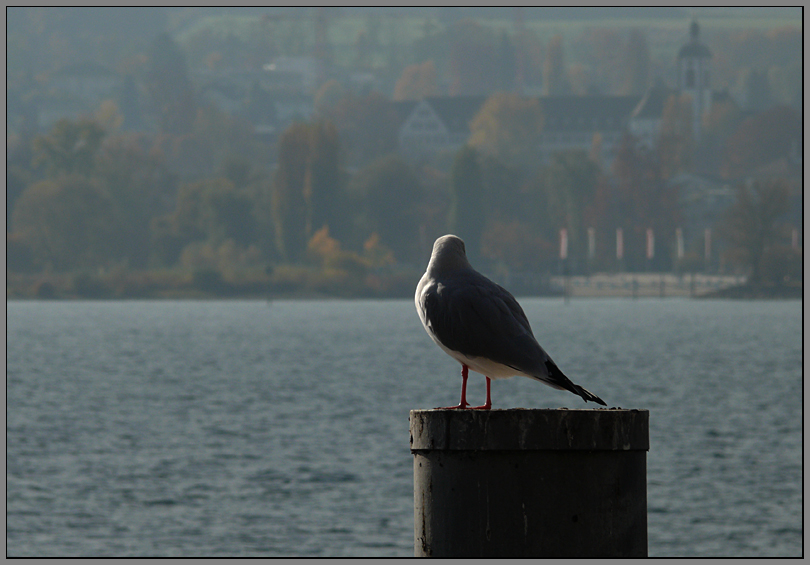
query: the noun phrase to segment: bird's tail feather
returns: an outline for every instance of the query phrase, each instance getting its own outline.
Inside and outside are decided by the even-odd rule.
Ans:
[[[603,400],[586,389],[578,385],[571,383],[572,387],[570,390],[576,394],[582,397],[584,401],[591,401],[602,405],[607,406]]]
[[[548,378],[542,379],[556,388],[567,390],[583,398],[584,401],[591,401],[602,405],[607,406],[605,402],[599,397],[586,389],[574,383],[566,377],[550,358],[546,363],[546,367],[548,371]]]

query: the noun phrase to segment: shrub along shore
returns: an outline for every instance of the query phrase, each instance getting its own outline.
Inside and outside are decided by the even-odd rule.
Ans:
[[[353,272],[336,268],[294,265],[280,265],[268,268],[224,273],[213,268],[193,269],[186,268],[143,270],[80,271],[65,273],[7,274],[7,299],[104,299],[133,299],[298,298],[411,298],[422,271],[404,267],[362,272]],[[567,284],[562,277],[543,278],[527,282],[513,276],[507,281],[496,281],[509,287],[517,294],[523,296],[563,296],[567,287],[568,296],[575,298],[613,297],[679,297],[749,299],[801,299],[803,294],[802,281],[791,280],[783,283],[752,284],[735,277],[702,277],[690,286],[689,278],[655,273],[600,273],[590,277],[573,277]],[[660,281],[667,280],[662,288]]]
[[[133,271],[118,271],[22,274],[7,273],[7,299],[148,299],[253,298],[314,298],[318,297],[357,298],[383,298],[411,296],[421,274],[411,270],[358,274],[336,269],[326,269],[304,266],[281,265],[271,269],[240,273],[225,273],[212,269],[176,269]]]

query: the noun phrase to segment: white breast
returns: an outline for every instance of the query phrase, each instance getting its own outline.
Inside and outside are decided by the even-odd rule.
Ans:
[[[530,376],[513,368],[482,357],[471,357],[456,351],[451,350],[438,341],[429,330],[428,333],[436,344],[449,355],[461,363],[468,366],[469,369],[493,379],[498,379],[509,378],[513,376],[525,376]]]

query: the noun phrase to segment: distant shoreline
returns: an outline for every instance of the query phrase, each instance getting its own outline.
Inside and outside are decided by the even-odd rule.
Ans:
[[[152,280],[138,284],[114,286],[108,282],[94,278],[93,284],[77,285],[68,275],[15,277],[7,283],[7,301],[20,300],[273,300],[410,299],[419,276],[403,272],[403,276],[386,278],[385,283],[370,286],[367,281],[350,284],[315,284],[308,282],[277,284],[266,281],[224,283],[206,288],[190,280]],[[536,273],[515,273],[493,279],[519,297],[594,298],[665,298],[734,299],[803,299],[803,288],[801,280],[778,285],[750,285],[742,276],[692,274],[678,275],[670,273],[600,273],[589,276],[549,276]]]
[[[698,297],[699,298],[716,298],[746,300],[769,299],[780,299],[784,300],[803,299],[803,286],[800,282],[799,284],[771,285],[748,285],[748,284],[721,289]]]
[[[733,275],[707,275],[700,273],[690,274],[646,273],[601,273],[590,276],[548,277],[546,292],[533,293],[525,290],[520,296],[554,296],[574,298],[666,298],[679,297],[701,299],[788,299],[803,300],[803,285],[801,281],[793,281],[783,284],[749,284],[745,277]],[[496,281],[510,289],[510,282],[526,286],[526,281],[518,277],[510,277],[513,281]]]

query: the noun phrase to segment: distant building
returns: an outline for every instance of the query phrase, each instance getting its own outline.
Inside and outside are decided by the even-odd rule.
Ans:
[[[650,88],[632,113],[629,123],[629,130],[641,143],[650,148],[655,146],[660,135],[663,113],[668,100],[673,96],[688,95],[691,101],[692,113],[691,130],[696,141],[701,138],[703,118],[710,112],[713,103],[728,100],[728,91],[713,92],[710,87],[711,76],[710,61],[712,56],[710,50],[699,40],[699,24],[694,20],[690,27],[690,39],[679,51],[677,57],[677,87],[673,89],[668,87],[660,80]]]
[[[640,143],[649,148],[655,146],[660,134],[663,111],[667,101],[671,96],[676,95],[676,91],[659,82],[651,88],[647,92],[632,112],[628,126],[629,131]]]
[[[395,108],[404,119],[398,133],[399,149],[406,157],[417,160],[429,157],[443,151],[456,151],[466,142],[470,134],[469,124],[486,100],[484,96],[459,96],[455,97],[430,97],[417,102],[394,102]]]
[[[599,148],[599,158],[605,167],[609,167],[615,156],[615,151],[623,133],[628,131],[648,147],[653,147],[659,138],[663,113],[670,97],[686,94],[690,96],[692,107],[692,130],[696,139],[700,137],[703,117],[711,110],[713,101],[729,98],[727,92],[716,93],[711,90],[711,50],[700,41],[700,27],[694,20],[689,28],[690,39],[677,53],[677,86],[673,89],[659,81],[643,96],[547,96],[538,98],[543,109],[544,121],[540,149],[543,161],[547,161],[554,153],[570,149],[580,149],[589,152]],[[398,136],[401,153],[411,158],[423,158],[441,151],[457,151],[470,136],[469,124],[486,100],[484,96],[461,97],[430,97],[418,102],[399,102],[399,112],[404,115]]]
[[[194,82],[198,85],[197,92],[201,100],[230,115],[239,116],[247,120],[253,125],[256,135],[270,142],[292,122],[309,120],[314,113],[313,96],[302,91],[310,83],[296,72],[290,71],[295,65],[289,66],[285,58],[280,58],[279,66],[269,71],[267,67],[260,70],[199,71],[193,74]]]
[[[615,155],[616,146],[627,127],[631,112],[640,100],[639,96],[548,96],[538,98],[544,117],[544,122],[539,150],[542,161],[547,162],[554,153],[571,149],[580,149],[590,153],[594,144],[594,137],[598,134],[601,139],[601,160],[606,166],[611,163]],[[400,152],[412,159],[426,158],[443,151],[456,152],[470,137],[469,124],[487,100],[486,96],[460,96],[456,97],[429,97],[417,102],[395,102],[404,118],[398,134]]]
[[[639,96],[552,96],[539,98],[544,116],[541,146],[541,152],[544,163],[554,154],[565,150],[578,149],[590,152],[594,149],[594,138],[598,135],[600,139],[600,152],[597,156],[604,166],[609,167],[615,157],[615,152],[623,134],[627,130],[631,113],[641,100]]]
[[[712,55],[708,47],[701,43],[699,37],[699,25],[694,19],[690,27],[690,41],[680,49],[677,57],[678,79],[678,92],[690,95],[692,100],[693,117],[692,130],[696,140],[700,139],[702,119],[711,110],[712,94],[710,87],[710,62]]]
[[[54,72],[49,78],[47,93],[37,101],[37,126],[42,130],[46,130],[61,119],[75,119],[94,113],[102,101],[119,97],[124,77],[104,67],[90,62],[85,62],[66,66]]]

